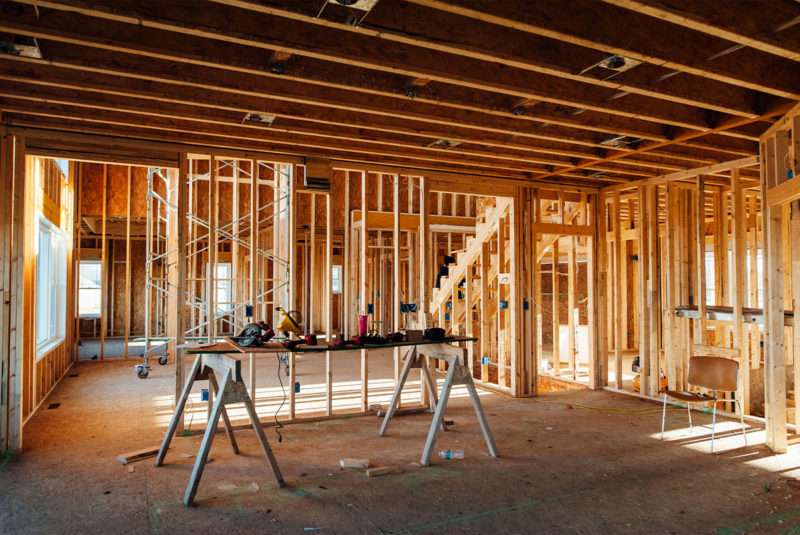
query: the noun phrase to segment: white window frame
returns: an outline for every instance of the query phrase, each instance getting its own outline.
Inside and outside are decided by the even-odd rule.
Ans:
[[[331,275],[332,279],[331,284],[331,290],[333,294],[341,294],[343,285],[342,274],[343,273],[341,264],[333,264],[332,267],[332,271]],[[337,281],[338,283],[338,289],[337,286]]]
[[[217,262],[214,277],[215,291],[214,295],[215,313],[217,317],[225,315],[231,312],[235,306],[233,291],[234,287],[233,274],[233,266],[231,262]],[[226,270],[228,276],[222,276]]]
[[[84,319],[96,319],[102,317],[103,297],[102,265],[101,260],[80,260],[78,267],[78,276],[79,280],[78,285],[78,310],[79,318]],[[81,286],[82,276],[82,269],[84,265],[97,265],[101,267],[100,288],[100,310],[95,314],[80,313],[80,308],[82,301],[81,296],[82,290],[89,289]]]
[[[36,288],[36,355],[37,361],[65,339],[66,313],[66,237],[64,232],[39,213],[37,219],[36,242],[37,259]],[[46,332],[42,333],[42,328],[46,324]]]

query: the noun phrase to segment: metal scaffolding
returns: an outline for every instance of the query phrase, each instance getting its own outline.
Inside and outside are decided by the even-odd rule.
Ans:
[[[185,247],[186,279],[183,308],[186,339],[214,340],[218,335],[234,333],[252,321],[263,320],[272,323],[276,320],[276,307],[288,308],[290,301],[290,218],[293,170],[291,165],[258,160],[221,158],[210,155],[189,155],[187,182],[188,208],[185,215],[177,214],[177,169],[148,168],[146,259],[145,365],[138,368],[140,376],[147,376],[150,356],[167,345],[175,338],[167,333],[170,323],[168,299],[178,297],[175,283],[170,281],[172,270],[177,270],[178,247]],[[169,246],[178,216],[187,218],[187,240],[173,248]],[[164,354],[158,362],[167,362]]]

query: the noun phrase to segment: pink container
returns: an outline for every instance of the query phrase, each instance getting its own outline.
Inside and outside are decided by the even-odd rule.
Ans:
[[[359,330],[359,334],[363,336],[367,335],[368,315],[359,315],[358,320]]]

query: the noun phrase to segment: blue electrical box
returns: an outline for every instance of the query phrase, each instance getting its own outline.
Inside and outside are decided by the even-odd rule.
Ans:
[[[374,312],[374,304],[367,304],[367,314],[373,314]]]
[[[452,302],[450,301],[449,300],[446,304],[446,309],[448,310],[452,310]]]
[[[500,301],[499,306],[500,309],[508,309],[509,306],[508,301]]]
[[[450,313],[446,313],[445,316],[445,320],[450,320]]]
[[[253,313],[253,309],[252,305],[246,305],[245,310],[245,316],[247,317],[251,317],[252,319]]]
[[[490,363],[490,358],[486,356],[482,356],[484,357],[481,357],[481,365],[489,365]]]
[[[523,300],[523,310],[527,311],[528,309],[529,311],[529,302],[527,300]]]
[[[300,392],[300,382],[298,381],[296,381],[294,387],[295,394]]]
[[[202,389],[201,390],[201,401],[208,401],[209,399],[209,393],[208,389],[204,388]]]

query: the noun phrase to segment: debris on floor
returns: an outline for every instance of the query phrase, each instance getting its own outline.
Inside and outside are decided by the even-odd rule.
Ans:
[[[359,468],[364,469],[368,468],[369,464],[369,459],[351,459],[340,459],[340,466],[343,468]]]
[[[156,446],[154,447],[150,447],[118,455],[117,458],[123,465],[151,457],[155,456],[159,453],[160,446]]]
[[[391,470],[390,467],[377,467],[373,468],[368,468],[366,471],[366,475],[369,477],[375,477],[384,475],[389,474]]]

